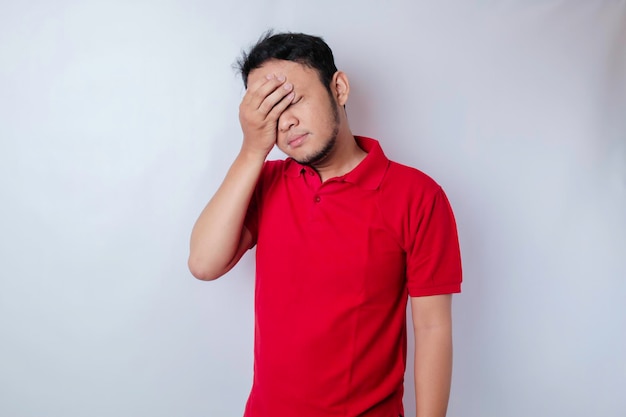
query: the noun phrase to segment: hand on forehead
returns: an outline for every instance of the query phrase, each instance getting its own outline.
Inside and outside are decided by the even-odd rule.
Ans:
[[[263,64],[262,66],[251,71],[249,75],[249,86],[258,86],[269,80],[275,79],[281,82],[288,82],[292,84],[297,88],[303,88],[311,82],[317,81],[319,78],[315,70],[293,61],[275,60],[270,60]]]

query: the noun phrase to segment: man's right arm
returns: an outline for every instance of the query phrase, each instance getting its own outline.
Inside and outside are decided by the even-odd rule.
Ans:
[[[248,88],[240,106],[240,120],[244,137],[242,147],[218,190],[201,213],[192,230],[188,265],[191,272],[196,278],[204,280],[213,280],[228,272],[239,260],[252,244],[252,234],[244,227],[244,219],[253,193],[267,155],[276,142],[277,120],[293,99],[293,87],[281,76],[269,75]]]

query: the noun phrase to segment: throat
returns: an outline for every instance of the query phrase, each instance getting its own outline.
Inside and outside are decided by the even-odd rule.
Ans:
[[[347,149],[334,149],[339,152],[333,152],[316,164],[311,164],[311,167],[315,169],[319,175],[322,182],[324,182],[329,179],[342,176],[348,173],[358,166],[363,161],[367,155],[367,153],[359,147],[353,138],[353,143],[354,145]]]

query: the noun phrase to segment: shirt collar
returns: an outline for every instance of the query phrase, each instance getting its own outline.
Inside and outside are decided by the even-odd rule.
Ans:
[[[354,136],[357,143],[367,154],[365,158],[351,171],[346,174],[342,177],[344,181],[349,182],[368,190],[374,190],[378,188],[386,172],[389,162],[377,140],[360,136]],[[287,158],[284,170],[285,175],[296,178],[312,168],[300,164],[291,158]]]

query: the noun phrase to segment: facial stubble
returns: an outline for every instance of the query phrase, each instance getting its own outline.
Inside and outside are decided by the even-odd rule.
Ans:
[[[302,165],[306,165],[313,166],[321,162],[326,159],[333,149],[336,143],[339,131],[339,112],[337,106],[332,97],[329,97],[330,110],[332,114],[333,124],[333,128],[331,133],[323,146],[319,151],[307,156],[303,159],[296,161]]]

